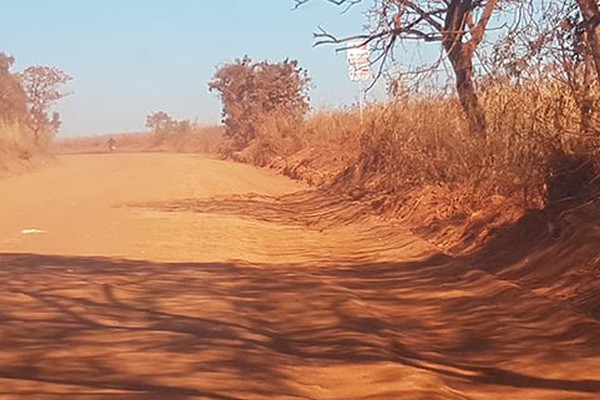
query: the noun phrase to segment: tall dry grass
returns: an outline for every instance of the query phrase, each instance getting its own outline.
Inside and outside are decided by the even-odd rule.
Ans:
[[[306,146],[331,146],[334,142],[346,154],[346,160],[357,160],[342,177],[348,187],[360,186],[365,190],[399,196],[414,188],[445,185],[451,189],[467,188],[472,201],[498,195],[519,199],[524,208],[543,206],[548,199],[548,190],[557,176],[564,175],[566,180],[572,179],[573,159],[593,164],[597,170],[600,123],[600,116],[597,111],[592,117],[593,129],[585,133],[582,129],[582,117],[578,101],[566,87],[558,82],[517,86],[496,82],[486,86],[481,98],[488,122],[488,137],[475,137],[469,133],[460,104],[452,98],[440,96],[422,96],[414,100],[405,100],[371,106],[365,110],[362,122],[356,111],[317,114],[305,123],[301,135]],[[595,111],[600,109],[600,91],[594,90]],[[577,195],[564,188],[564,193],[554,193],[555,197]]]
[[[0,123],[0,177],[14,174],[31,168],[37,159],[44,159],[46,155],[46,148],[35,144],[32,133],[27,129],[16,123]]]
[[[16,123],[4,123],[0,122],[0,158],[4,158],[6,160],[12,158],[29,159],[37,150],[32,135],[27,129]]]
[[[428,222],[449,221],[456,226],[465,223],[488,227],[491,223],[503,224],[528,209],[543,208],[562,210],[597,198],[600,191],[600,167],[598,151],[600,143],[600,90],[594,87],[584,94],[593,106],[582,108],[582,100],[567,84],[557,80],[517,85],[501,79],[486,81],[481,94],[481,103],[487,118],[487,136],[474,136],[468,131],[462,108],[454,97],[436,94],[419,96],[367,107],[362,116],[353,108],[337,111],[318,111],[300,124],[281,118],[265,118],[256,139],[245,149],[232,158],[258,165],[268,165],[293,178],[347,193],[353,198],[368,198],[375,209],[405,215],[420,207],[432,216]]]
[[[529,208],[547,208],[550,216],[600,197],[600,90],[594,87],[584,94],[587,107],[567,84],[556,80],[516,85],[498,78],[485,83],[480,98],[487,120],[487,136],[474,136],[470,133],[460,103],[452,97],[436,94],[419,96],[367,107],[362,116],[353,108],[337,111],[318,111],[298,125],[283,118],[266,119],[254,141],[237,156],[238,160],[263,166],[268,165],[295,179],[345,193],[355,200],[362,199],[376,210],[410,219],[417,226],[428,226],[431,232],[421,232],[443,246],[455,243],[476,243],[494,230],[513,222]]]

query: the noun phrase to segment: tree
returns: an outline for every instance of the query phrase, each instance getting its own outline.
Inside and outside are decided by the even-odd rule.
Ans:
[[[11,123],[25,120],[27,115],[27,98],[24,90],[18,77],[9,71],[14,62],[14,58],[3,53],[0,53],[0,122],[6,122]]]
[[[343,38],[339,38],[323,30],[315,34],[316,40],[315,45],[332,44],[351,46],[351,42],[357,41],[360,45],[369,43],[376,53],[375,62],[380,62],[380,76],[386,62],[392,55],[397,43],[415,40],[425,42],[439,42],[452,67],[455,76],[457,93],[468,122],[469,130],[474,134],[484,135],[486,130],[485,116],[480,106],[474,81],[473,59],[476,51],[481,44],[493,13],[498,9],[501,2],[508,4],[511,0],[375,0],[371,13],[373,20],[367,33]],[[351,7],[364,0],[326,0],[334,5]],[[294,0],[297,7],[311,0]]]
[[[69,94],[59,91],[60,87],[73,79],[60,69],[54,67],[40,66],[30,66],[21,75],[21,80],[28,99],[29,109],[29,126],[34,135],[35,144],[39,144],[41,135],[45,133],[54,134],[60,125],[59,115],[55,112],[51,120],[48,114],[50,107]]]
[[[594,131],[593,123],[595,111],[596,93],[593,89],[595,72],[593,50],[589,42],[585,22],[578,4],[573,0],[546,0],[531,5],[520,29],[512,31],[495,45],[492,59],[489,63],[493,76],[500,78],[504,77],[518,85],[524,82],[534,82],[538,85],[550,79],[554,82],[560,82],[569,93],[564,93],[565,98],[570,97],[575,103],[580,113],[581,133],[590,133]]]
[[[600,80],[600,11],[597,0],[577,0],[580,9],[583,17],[584,26],[586,33],[588,45],[593,56],[598,79]]]
[[[166,133],[173,128],[175,123],[172,117],[167,113],[163,111],[157,111],[159,112],[154,112],[147,116],[145,126],[150,129],[156,134],[161,135]]]
[[[190,134],[193,130],[193,125],[191,121],[186,119],[184,120],[175,121],[174,130],[177,134],[183,135]]]
[[[579,109],[581,120],[581,132],[588,134],[593,131],[594,97],[594,91],[592,90],[594,69],[594,50],[585,19],[577,10],[577,5],[572,2],[567,2],[556,8],[554,20],[560,19],[560,23],[554,23],[547,27],[549,47],[546,58],[551,60],[556,58],[560,67],[559,79],[567,84]],[[561,28],[555,29],[556,24]]]
[[[308,90],[310,81],[305,70],[299,67],[296,60],[287,60],[277,63],[261,62],[255,63],[247,56],[232,63],[221,66],[217,71],[213,79],[209,84],[210,91],[217,92],[223,104],[222,120],[226,127],[225,136],[233,141],[234,150],[240,150],[246,147],[260,134],[262,125],[266,118],[277,117],[300,121],[309,109],[309,103]]]

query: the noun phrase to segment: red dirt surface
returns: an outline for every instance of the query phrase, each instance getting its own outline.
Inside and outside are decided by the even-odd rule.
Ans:
[[[187,155],[153,154],[62,156],[58,165],[31,174],[0,181],[0,289],[0,399],[358,399],[600,399],[600,323],[573,303],[511,279],[510,259],[491,259],[500,250],[462,261],[443,254],[402,227],[368,215],[360,204],[309,190],[298,183],[253,167]],[[552,254],[563,263],[571,256],[567,248]],[[511,243],[496,242],[509,253]]]

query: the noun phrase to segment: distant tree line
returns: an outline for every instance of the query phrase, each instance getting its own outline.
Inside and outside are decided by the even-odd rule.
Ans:
[[[159,137],[163,138],[167,135],[178,134],[189,134],[195,129],[194,125],[189,119],[180,120],[176,120],[165,111],[156,111],[147,116],[145,126],[151,130],[155,134]]]

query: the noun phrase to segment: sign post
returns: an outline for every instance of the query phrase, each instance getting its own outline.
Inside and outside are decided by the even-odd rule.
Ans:
[[[358,83],[359,95],[359,99],[358,99],[361,122],[362,124],[363,116],[363,82],[371,78],[371,70],[370,53],[368,43],[361,44],[359,43],[354,43],[349,45],[347,52],[348,72],[351,80]]]

